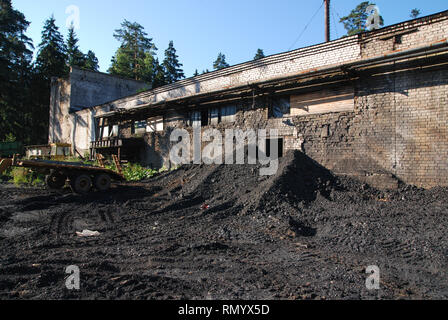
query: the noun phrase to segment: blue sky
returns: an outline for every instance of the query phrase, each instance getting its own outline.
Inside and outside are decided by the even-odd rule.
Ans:
[[[224,1],[210,0],[130,0],[124,1],[108,0],[12,0],[13,6],[25,14],[27,20],[31,22],[27,35],[33,39],[35,47],[40,43],[40,34],[45,20],[53,13],[64,37],[67,35],[66,21],[69,16],[66,12],[67,7],[74,5],[80,9],[80,27],[77,31],[80,47],[83,52],[93,50],[99,59],[100,70],[105,72],[109,68],[111,58],[120,44],[113,37],[114,30],[118,28],[124,19],[141,23],[158,48],[158,55],[161,61],[170,40],[173,40],[187,77],[191,77],[195,70],[212,70],[212,64],[219,52],[225,53],[228,63],[232,65],[252,60],[258,48],[262,48],[266,55],[270,55],[302,47],[324,42],[324,11],[323,7],[298,41],[296,40],[322,3],[322,0],[228,0]],[[419,8],[425,16],[448,9],[448,0],[378,0],[376,1],[387,26],[410,19],[410,11],[414,8]],[[334,20],[332,16],[332,40],[345,34],[343,25],[336,22],[363,0],[332,0]]]

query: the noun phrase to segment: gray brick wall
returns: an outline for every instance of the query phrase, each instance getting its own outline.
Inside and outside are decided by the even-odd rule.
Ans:
[[[293,117],[286,119],[268,119],[266,109],[268,104],[262,100],[257,101],[257,108],[253,109],[250,101],[240,100],[235,123],[217,126],[222,130],[226,128],[277,128],[284,139],[285,149],[300,149],[324,166],[340,174],[354,175],[367,182],[372,182],[379,187],[394,187],[393,175],[406,183],[426,188],[448,185],[448,70],[422,70],[418,69],[399,73],[388,73],[375,76],[363,75],[355,84],[354,112],[342,112]],[[125,98],[97,108],[98,115],[112,107],[129,108],[145,103],[233,87],[242,84],[286,76],[345,62],[383,55],[394,51],[420,47],[445,40],[448,33],[447,12],[436,16],[412,21],[369,33],[270,57],[257,62],[251,62],[180,82],[174,85]],[[151,133],[148,145],[159,146],[150,150],[156,153],[159,163],[169,164],[169,129],[167,133]],[[183,127],[182,114],[167,115],[166,127]]]

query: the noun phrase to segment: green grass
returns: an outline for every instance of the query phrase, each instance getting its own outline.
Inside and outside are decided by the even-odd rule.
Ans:
[[[30,186],[36,186],[45,184],[45,175],[39,173],[25,168],[16,167],[6,170],[4,174],[10,181],[19,186],[27,185]],[[125,177],[126,181],[133,182],[149,179],[160,173],[168,172],[169,170],[165,167],[159,170],[150,169],[135,163],[130,163],[122,166],[123,172],[123,176]],[[96,166],[100,165],[95,161],[83,161],[77,158],[70,158],[70,159],[63,160],[67,162],[77,162]],[[106,161],[105,167],[110,170],[117,171],[114,163]],[[174,167],[172,171],[176,170],[179,167]]]
[[[45,176],[39,173],[30,170],[26,168],[25,168],[15,167],[17,168],[13,168],[6,173],[10,178],[15,185],[20,186],[25,185],[32,186],[36,186],[43,185],[45,182]]]
[[[151,178],[158,174],[169,171],[166,167],[159,170],[156,170],[144,167],[139,164],[130,163],[122,166],[122,171],[126,181],[133,182],[150,179]],[[106,165],[106,168],[115,171],[117,171],[114,163],[110,165]]]

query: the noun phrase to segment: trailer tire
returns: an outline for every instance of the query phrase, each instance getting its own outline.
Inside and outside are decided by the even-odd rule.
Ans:
[[[95,188],[99,191],[106,191],[110,189],[111,183],[111,179],[110,175],[106,174],[100,174],[96,176],[94,182]]]
[[[77,176],[71,181],[71,185],[73,192],[80,194],[88,194],[92,187],[92,179],[87,175],[83,174],[78,176]]]
[[[56,173],[52,172],[51,174],[46,176],[45,180],[48,187],[48,188],[58,190],[58,189],[62,189],[65,185],[67,178],[67,177],[60,173]]]

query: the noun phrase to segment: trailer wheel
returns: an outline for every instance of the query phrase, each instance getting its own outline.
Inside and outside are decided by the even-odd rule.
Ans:
[[[45,180],[48,187],[48,188],[53,189],[62,189],[65,185],[67,178],[67,177],[62,174],[58,173],[53,173],[53,171],[50,175],[46,176]]]
[[[106,191],[110,188],[111,184],[111,179],[110,175],[106,174],[100,174],[95,177],[94,184],[97,190],[100,191]]]
[[[82,174],[76,177],[71,181],[71,185],[73,192],[80,194],[86,194],[91,190],[92,186],[92,182],[91,178],[87,175]]]

